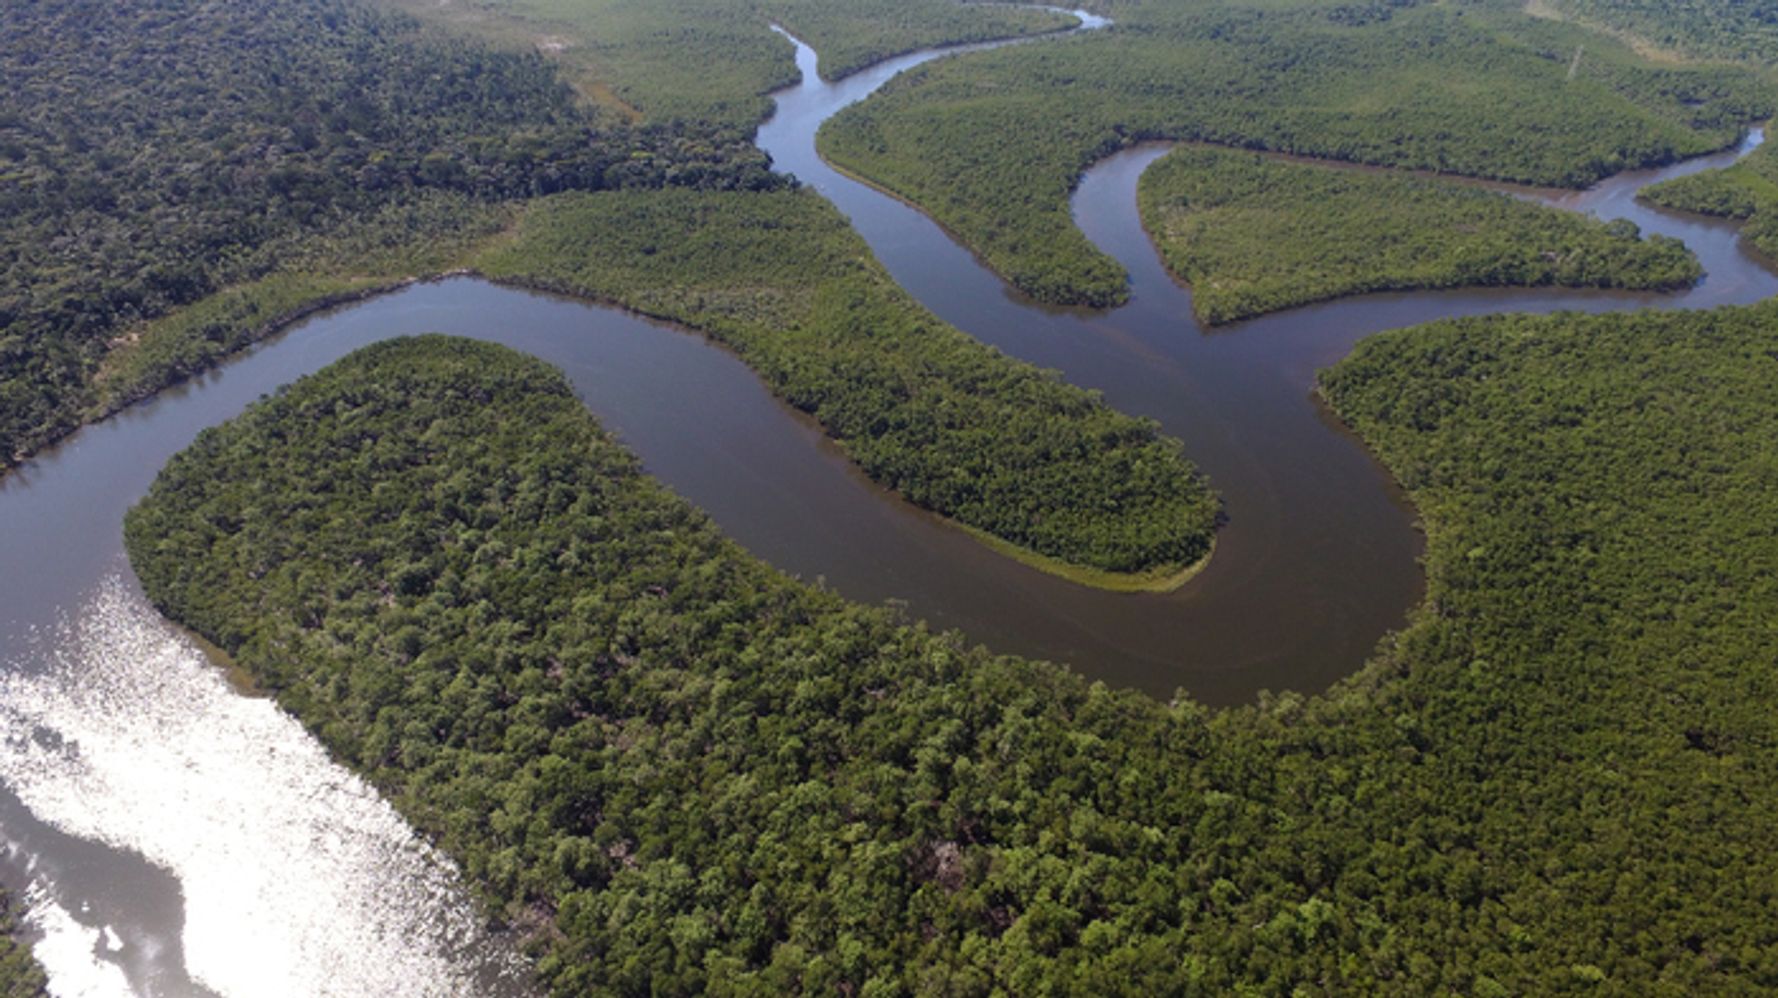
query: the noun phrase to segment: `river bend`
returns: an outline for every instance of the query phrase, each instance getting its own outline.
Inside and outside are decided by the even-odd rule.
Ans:
[[[1073,203],[1082,229],[1130,270],[1134,295],[1126,307],[1098,314],[1041,309],[1018,297],[920,213],[833,172],[813,152],[819,123],[934,51],[897,58],[830,85],[816,76],[814,52],[797,44],[804,82],[783,91],[758,140],[778,164],[832,198],[901,283],[943,318],[994,346],[1104,392],[1111,405],[1160,420],[1225,495],[1231,515],[1210,568],[1177,594],[1124,596],[1081,588],[1009,561],[868,482],[808,420],[775,401],[745,365],[700,337],[610,309],[461,278],[423,284],[307,320],[206,375],[81,431],[0,482],[0,882],[24,899],[36,949],[62,994],[524,994],[524,970],[501,940],[486,935],[450,864],[427,847],[372,790],[336,764],[280,709],[232,688],[199,645],[157,616],[142,595],[121,548],[121,518],[170,456],[265,393],[381,338],[436,330],[500,342],[559,365],[594,412],[660,477],[762,558],[856,599],[889,602],[1000,649],[1064,661],[1091,677],[1168,696],[1178,686],[1211,704],[1249,701],[1259,688],[1317,690],[1357,667],[1421,594],[1413,515],[1374,460],[1312,401],[1312,375],[1371,332],[1447,316],[1518,310],[1692,307],[1758,300],[1778,292],[1778,280],[1737,248],[1734,225],[1663,215],[1632,201],[1641,184],[1732,160],[1734,153],[1611,180],[1583,194],[1546,195],[1554,203],[1683,238],[1698,252],[1711,276],[1684,295],[1491,291],[1367,296],[1283,313],[1208,333],[1191,320],[1189,293],[1168,278],[1137,222],[1133,186],[1160,148],[1130,149],[1093,168]]]

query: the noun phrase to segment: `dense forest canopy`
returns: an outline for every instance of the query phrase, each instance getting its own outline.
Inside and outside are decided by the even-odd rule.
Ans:
[[[1659,163],[1725,146],[1750,122],[1778,108],[1770,80],[1746,68],[1657,65],[1606,38],[1571,25],[1538,20],[1500,3],[1387,3],[1330,5],[1293,0],[1157,1],[1118,9],[1114,28],[1040,46],[1021,46],[928,64],[893,81],[876,96],[839,114],[821,130],[822,151],[841,165],[911,200],[943,222],[1015,285],[1045,301],[1099,304],[1121,301],[1125,293],[1122,269],[1088,243],[1068,217],[1067,195],[1085,167],[1110,152],[1143,139],[1182,139],[1372,164],[1575,187],[1629,167]]]
[[[126,525],[132,561],[158,605],[226,647],[330,746],[456,856],[496,908],[532,932],[545,981],[557,992],[1037,993],[1046,991],[1467,993],[1743,993],[1778,988],[1769,817],[1778,805],[1778,723],[1770,712],[1778,647],[1778,478],[1778,305],[1700,313],[1495,318],[1449,322],[1375,337],[1324,377],[1323,393],[1409,487],[1428,527],[1428,605],[1364,672],[1324,697],[1275,696],[1220,714],[1088,684],[1062,669],[993,655],[786,579],[719,537],[703,517],[644,477],[545,366],[499,348],[434,337],[370,347],[209,432],[170,465]]]
[[[900,293],[835,211],[812,196],[774,196],[789,185],[735,129],[680,123],[625,124],[583,108],[543,58],[430,35],[407,16],[344,4],[193,7],[175,2],[88,12],[79,0],[40,3],[5,52],[27,95],[7,134],[20,135],[0,203],[13,216],[0,369],[0,442],[9,460],[73,426],[205,368],[306,311],[446,270],[479,268],[506,281],[600,297],[694,325],[737,349],[788,402],[813,414],[871,476],[914,502],[1009,544],[1042,566],[1097,585],[1161,587],[1205,556],[1218,512],[1215,499],[1170,439],[1058,380],[977,345]],[[1000,13],[961,14],[930,29],[966,32],[1009,26]],[[891,45],[907,20],[886,18],[876,40]],[[551,194],[611,189],[604,200],[552,199]],[[637,193],[665,187],[688,193],[655,199]]]
[[[768,187],[780,184],[742,132],[680,125],[596,130],[544,59],[424,36],[410,19],[335,0],[296,4],[254,0],[215,5],[168,0],[121,4],[79,0],[34,0],[9,6],[0,40],[0,72],[8,97],[0,113],[0,431],[0,466],[75,423],[93,397],[92,376],[114,339],[134,324],[277,269],[286,259],[357,231],[361,218],[444,196],[486,203],[570,189],[647,186]],[[449,227],[418,233],[421,238],[450,233]]]
[[[1427,178],[1283,160],[1261,154],[1188,145],[1158,160],[1143,173],[1138,189],[1142,219],[1170,270],[1192,286],[1194,310],[1208,323],[1227,322],[1310,302],[1361,292],[1471,286],[1561,286],[1670,289],[1692,285],[1704,274],[1696,259],[1679,240],[1658,235],[1642,241],[1633,222],[1605,223],[1585,216],[1523,201],[1499,192]]]

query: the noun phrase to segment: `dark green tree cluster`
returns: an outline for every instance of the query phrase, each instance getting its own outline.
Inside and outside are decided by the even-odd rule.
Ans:
[[[1778,154],[1766,143],[1730,167],[1688,175],[1644,188],[1638,196],[1654,204],[1671,209],[1745,221],[1739,236],[1768,257],[1778,258]]]
[[[0,891],[0,996],[7,998],[40,998],[47,993],[47,980],[43,969],[25,945],[18,940],[17,905],[11,897]]]
[[[1055,667],[996,656],[785,579],[721,538],[703,517],[644,477],[546,367],[499,348],[434,337],[374,346],[262,403],[177,456],[125,524],[132,560],[156,604],[218,642],[459,861],[496,911],[531,931],[543,979],[557,994],[799,993],[1742,994],[1778,989],[1770,817],[1778,807],[1778,403],[1778,305],[1703,313],[1514,317],[1444,323],[1375,337],[1324,377],[1322,391],[1408,485],[1429,529],[1427,605],[1363,672],[1323,697],[1283,694],[1223,713],[1106,690]]]
[[[1044,556],[1106,572],[1171,574],[1207,554],[1218,513],[1217,501],[1172,439],[1161,436],[1154,422],[1124,415],[1054,374],[1020,363],[943,323],[897,287],[842,216],[814,192],[711,193],[665,190],[564,195],[537,202],[527,212],[513,241],[476,260],[476,268],[490,277],[608,300],[702,330],[737,352],[784,401],[814,416],[868,475],[913,502]]]
[[[1015,47],[921,66],[835,118],[820,133],[822,151],[838,163],[914,202],[950,228],[1011,282],[1043,301],[1103,305],[1121,301],[1127,293],[1121,267],[1093,247],[1071,222],[1067,197],[1084,169],[1118,149],[1143,140],[1185,140],[1361,163],[1560,186],[1580,186],[1626,168],[1658,164],[1725,146],[1750,122],[1778,108],[1771,82],[1747,68],[1658,65],[1641,59],[1621,44],[1573,25],[1537,20],[1502,2],[1353,6],[1294,0],[1159,1],[1119,10],[1114,28],[1044,45]]]
[[[643,186],[768,187],[780,184],[742,132],[655,125],[596,130],[545,60],[424,36],[410,19],[335,0],[296,4],[254,0],[217,5],[168,0],[121,4],[84,0],[35,0],[9,6],[0,40],[0,74],[7,96],[0,113],[0,467],[74,424],[92,398],[91,377],[113,341],[134,324],[279,267],[299,243],[351,230],[363,217],[437,192],[487,202],[575,189]]]
[[[1560,286],[1665,290],[1690,286],[1704,274],[1694,255],[1678,240],[1658,235],[1642,241],[1634,222],[1606,222],[1524,201],[1494,191],[1421,177],[1287,161],[1262,155],[1207,147],[1184,147],[1155,162],[1140,179],[1139,198],[1143,221],[1171,272],[1192,285],[1194,309],[1211,324],[1360,292],[1482,286]]]

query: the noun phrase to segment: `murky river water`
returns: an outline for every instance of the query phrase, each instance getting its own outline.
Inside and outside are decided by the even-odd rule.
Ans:
[[[287,714],[231,688],[201,649],[148,607],[121,551],[121,516],[172,454],[261,395],[379,338],[437,330],[499,341],[563,367],[595,413],[662,478],[760,556],[860,600],[899,600],[911,613],[1007,650],[1054,658],[1113,683],[1222,703],[1249,700],[1259,688],[1319,689],[1356,667],[1420,594],[1412,514],[1368,455],[1311,401],[1311,375],[1368,333],[1443,316],[1503,311],[1698,306],[1757,300],[1778,292],[1778,280],[1735,247],[1733,226],[1656,214],[1631,199],[1654,175],[1625,176],[1555,202],[1685,238],[1711,272],[1703,286],[1680,296],[1504,292],[1383,295],[1306,308],[1206,334],[1190,319],[1189,294],[1167,278],[1135,219],[1134,182],[1160,149],[1133,149],[1096,166],[1080,187],[1074,211],[1086,232],[1132,271],[1131,304],[1098,316],[1039,309],[1019,299],[919,213],[832,172],[812,152],[818,124],[930,52],[895,60],[833,85],[817,80],[812,51],[798,47],[806,82],[785,92],[759,140],[779,164],[832,197],[904,285],[936,312],[980,339],[1102,391],[1114,406],[1160,419],[1225,494],[1231,516],[1210,569],[1177,594],[1120,597],[1079,588],[1010,562],[868,483],[807,421],[774,401],[745,366],[699,337],[606,309],[461,278],[422,285],[308,321],[202,378],[83,431],[0,484],[0,879],[23,900],[59,994],[523,994],[525,972],[502,941],[484,933],[452,870],[368,786],[335,765]],[[1657,173],[1660,177],[1720,164],[1727,154]]]

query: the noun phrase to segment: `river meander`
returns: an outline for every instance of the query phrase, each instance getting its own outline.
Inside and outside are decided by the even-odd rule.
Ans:
[[[1735,153],[1618,179],[1551,201],[1686,239],[1711,273],[1700,287],[1680,295],[1489,291],[1369,296],[1305,308],[1206,333],[1191,320],[1189,294],[1164,273],[1135,216],[1134,182],[1160,148],[1130,149],[1092,169],[1073,206],[1084,231],[1131,270],[1134,294],[1126,307],[1100,314],[1045,310],[1020,299],[920,213],[829,170],[813,152],[819,123],[931,52],[895,59],[834,84],[817,79],[812,51],[798,45],[805,82],[784,92],[758,139],[779,164],[834,199],[901,283],[941,316],[984,341],[1103,392],[1113,406],[1159,419],[1225,495],[1230,516],[1209,569],[1175,594],[1128,596],[1085,589],[1012,562],[867,482],[809,421],[778,403],[742,363],[698,336],[609,309],[462,278],[426,283],[307,320],[209,374],[80,432],[0,483],[0,879],[23,899],[58,994],[513,994],[525,992],[523,968],[500,940],[485,934],[453,871],[366,785],[335,765],[287,714],[231,687],[201,649],[147,606],[121,549],[121,516],[171,455],[266,392],[381,338],[435,330],[498,341],[561,366],[593,411],[660,477],[768,562],[866,601],[894,600],[914,615],[1007,651],[1062,660],[1088,676],[1168,696],[1178,687],[1209,703],[1246,702],[1261,688],[1319,690],[1357,667],[1421,594],[1413,513],[1369,455],[1313,402],[1312,375],[1366,334],[1446,316],[1517,310],[1695,307],[1758,300],[1778,292],[1778,279],[1736,247],[1733,225],[1661,215],[1632,201],[1649,180],[1727,162]]]

